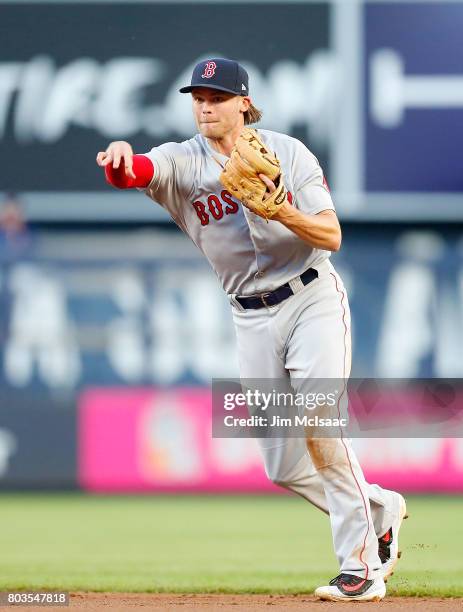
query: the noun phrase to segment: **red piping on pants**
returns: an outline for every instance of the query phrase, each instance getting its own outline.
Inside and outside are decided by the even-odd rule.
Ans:
[[[370,527],[368,519],[368,513],[365,499],[360,486],[353,470],[347,447],[344,441],[342,429],[340,429],[340,438],[345,450],[351,472],[362,499],[364,507],[367,524],[367,530],[364,539],[362,548],[359,557],[360,561],[364,566],[366,571],[365,582],[368,578],[369,570],[367,563],[363,560],[363,556],[366,546],[366,542],[369,532]],[[340,394],[337,406],[339,419],[341,418],[339,404],[342,396],[346,390],[346,385],[345,368],[347,348],[346,345],[346,338],[348,330],[345,319],[346,313],[345,307],[343,301],[344,297],[344,293],[339,289],[338,285],[337,278],[334,274],[330,272],[331,275],[334,279],[337,292],[341,295],[341,306],[343,310],[343,322],[345,330],[344,337],[344,351],[343,374],[344,387],[342,393]],[[357,585],[358,588],[361,585]]]

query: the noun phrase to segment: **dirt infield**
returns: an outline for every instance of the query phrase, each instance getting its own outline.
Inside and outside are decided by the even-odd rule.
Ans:
[[[342,610],[359,610],[358,603],[346,603],[340,604],[318,601],[313,596],[246,595],[197,594],[193,595],[161,594],[72,594],[70,607],[80,608],[93,612],[99,612],[103,609],[123,611],[131,608],[142,607],[152,610],[180,610],[184,612],[205,610],[240,611],[269,610],[270,605],[275,610],[290,610],[294,612],[307,612],[307,610],[317,610],[321,612],[335,608],[339,611],[339,605],[342,605]],[[463,599],[456,600],[413,598],[389,598],[380,603],[383,612],[404,612],[404,604],[407,612],[414,610],[433,612],[439,610],[450,612],[463,607]]]
[[[89,612],[101,612],[105,610],[114,610],[122,612],[135,608],[143,608],[147,610],[178,610],[184,612],[206,610],[230,611],[237,612],[241,611],[252,612],[256,610],[269,610],[269,606],[274,610],[289,610],[293,612],[306,612],[311,610],[323,612],[342,606],[342,611],[353,610],[359,611],[357,602],[339,604],[319,601],[308,595],[258,595],[182,594],[90,593],[71,593],[69,608],[85,610]],[[423,612],[446,611],[450,612],[463,608],[463,598],[455,599],[390,597],[377,604],[369,604],[375,606],[380,605],[383,612],[410,612],[416,610]],[[18,610],[43,612],[45,607],[27,606],[0,607],[0,610],[9,610],[13,607]],[[52,607],[57,612],[61,607]]]

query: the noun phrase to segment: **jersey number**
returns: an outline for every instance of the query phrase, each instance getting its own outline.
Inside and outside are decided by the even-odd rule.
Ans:
[[[216,221],[222,219],[224,215],[236,214],[238,211],[238,205],[232,198],[231,194],[227,191],[223,190],[220,195],[220,198],[214,194],[209,195],[207,199],[207,204],[205,204],[200,200],[193,202],[193,206],[200,221],[202,226],[208,226],[211,214]]]

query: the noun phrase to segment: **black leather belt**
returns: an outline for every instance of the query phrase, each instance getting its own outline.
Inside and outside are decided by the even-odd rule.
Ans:
[[[235,298],[244,309],[257,309],[277,305],[291,296],[295,295],[288,282],[273,291],[254,296],[243,297],[237,296]],[[318,277],[318,271],[312,268],[310,268],[299,276],[304,286],[305,286]]]

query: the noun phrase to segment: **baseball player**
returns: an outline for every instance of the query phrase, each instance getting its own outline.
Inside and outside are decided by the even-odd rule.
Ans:
[[[190,84],[179,91],[191,94],[198,134],[183,143],[167,143],[136,156],[128,142],[113,142],[97,156],[97,163],[104,168],[108,183],[119,188],[139,188],[164,208],[209,260],[230,300],[237,339],[241,379],[287,379],[295,392],[306,392],[316,379],[348,379],[351,365],[350,315],[347,296],[342,280],[329,260],[330,253],[340,249],[341,232],[330,192],[317,159],[299,140],[273,131],[251,129],[246,126],[259,121],[262,113],[251,103],[247,73],[237,62],[221,58],[202,61],[194,68]],[[386,594],[385,580],[390,576],[399,556],[398,533],[407,509],[402,495],[367,483],[349,440],[341,436],[332,438],[301,437],[259,438],[267,476],[278,485],[293,491],[329,515],[340,572],[328,585],[317,588],[314,594],[321,599],[339,601],[349,600],[380,601]]]

